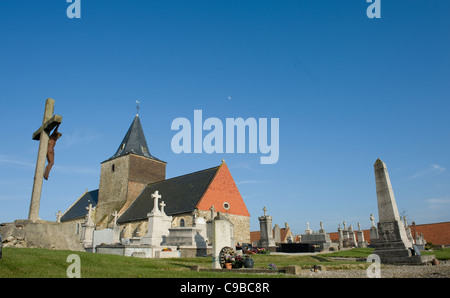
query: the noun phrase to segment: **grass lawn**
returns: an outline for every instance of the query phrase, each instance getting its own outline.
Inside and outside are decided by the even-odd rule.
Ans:
[[[0,261],[0,278],[10,277],[19,278],[65,278],[67,269],[72,264],[66,261],[68,256],[72,254],[79,255],[81,262],[81,278],[88,278],[173,278],[212,278],[231,277],[235,278],[280,277],[294,277],[286,274],[257,274],[237,273],[232,270],[225,270],[218,272],[198,272],[189,270],[191,266],[198,265],[204,268],[211,268],[211,257],[189,258],[155,259],[147,259],[80,252],[39,249],[23,248],[3,248],[3,257]],[[273,263],[280,267],[291,265],[298,265],[305,269],[318,265],[326,266],[327,270],[340,269],[365,269],[370,264],[365,262],[345,261],[335,261],[330,257],[366,257],[373,252],[373,249],[359,249],[309,256],[303,255],[279,255],[273,254],[252,256],[255,262],[255,268],[267,268],[268,264]],[[450,249],[433,252],[438,259],[450,259]]]
[[[447,248],[438,250],[430,251],[426,251],[420,252],[424,255],[435,255],[435,257],[439,260],[449,260],[450,258],[450,248]]]
[[[72,263],[66,261],[68,256],[72,254],[79,255],[81,262],[81,277],[90,278],[128,278],[151,277],[164,278],[173,277],[180,278],[184,277],[193,278],[216,277],[291,277],[284,274],[258,274],[236,273],[232,270],[220,272],[199,272],[191,271],[190,266],[199,265],[204,268],[211,268],[211,257],[189,258],[155,259],[145,259],[111,255],[107,255],[79,252],[23,248],[3,248],[3,257],[0,261],[0,278],[9,277],[52,278],[66,278],[66,270]],[[252,255],[255,262],[255,268],[267,268],[268,264],[273,263],[280,267],[290,265],[298,265],[304,268],[309,268],[317,264],[332,266],[338,266],[346,262],[335,262],[328,258],[322,256],[280,255],[268,254],[270,255]]]

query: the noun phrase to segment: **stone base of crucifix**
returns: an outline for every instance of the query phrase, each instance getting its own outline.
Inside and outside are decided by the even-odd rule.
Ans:
[[[29,248],[38,248],[64,250],[84,251],[83,247],[80,243],[80,236],[76,234],[77,224],[73,222],[68,222],[62,223],[40,220],[35,221],[27,220],[16,220],[11,223],[3,223],[0,226],[0,233],[5,241],[7,239],[11,240],[3,243],[5,246],[16,247],[20,248],[24,247]]]

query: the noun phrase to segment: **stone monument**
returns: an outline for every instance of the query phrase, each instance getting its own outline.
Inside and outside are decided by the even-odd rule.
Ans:
[[[376,242],[378,238],[378,230],[375,225],[375,219],[373,215],[374,214],[370,214],[371,225],[370,232],[370,244],[372,245],[376,245]]]
[[[414,240],[412,236],[411,228],[409,226],[407,221],[406,216],[403,216],[404,225],[407,237],[408,237],[409,241],[413,244],[415,244]]]
[[[341,229],[340,224],[338,224],[338,228],[339,242],[339,249],[342,249],[344,247],[344,243],[343,239],[344,239],[342,227]]]
[[[355,232],[354,233],[352,225],[350,225],[348,230],[349,240],[348,246],[351,247],[356,247],[358,246],[357,243]]]
[[[118,214],[115,211],[112,215],[114,219],[112,228],[103,229],[94,234],[100,240],[96,243],[104,241],[101,245],[94,246],[97,253],[121,255],[144,258],[167,258],[180,257],[182,253],[178,250],[176,245],[167,244],[167,239],[170,233],[172,217],[166,215],[164,208],[166,205],[163,200],[158,205],[158,200],[162,198],[157,189],[151,196],[154,200],[153,210],[147,214],[148,219],[147,232],[143,237],[122,238],[119,244],[117,241],[119,235],[116,231],[115,227],[117,223]],[[158,206],[162,207],[159,210]]]
[[[309,222],[307,222],[307,229],[305,230],[305,234],[302,234],[301,237],[300,243],[315,245],[319,246],[321,251],[330,250],[331,246],[335,251],[339,248],[338,244],[332,242],[329,234],[326,233],[322,222],[320,222],[320,228],[319,232],[314,232],[314,231],[310,229]]]
[[[161,201],[161,211],[158,207],[158,200],[162,197],[157,190],[151,196],[154,200],[154,206],[151,212],[147,214],[148,219],[148,223],[147,234],[141,239],[141,244],[156,246],[160,246],[164,241],[165,243],[165,239],[169,234],[169,229],[171,226],[172,217],[165,214],[164,209],[165,204]]]
[[[310,228],[310,223],[309,222],[305,223],[307,224],[307,227],[305,231],[305,234],[308,235],[312,234],[313,232]]]
[[[258,247],[264,248],[266,249],[275,251],[275,239],[273,238],[272,223],[272,217],[266,214],[268,208],[264,207],[263,209],[264,215],[258,218],[260,222],[260,239],[258,242]]]
[[[343,228],[342,232],[343,236],[343,247],[351,247],[350,242],[350,238],[349,231],[347,227],[346,221],[343,221]]]
[[[374,165],[376,185],[379,218],[378,227],[378,238],[374,254],[378,255],[382,263],[403,264],[418,264],[430,262],[434,259],[434,256],[413,255],[413,249],[411,241],[408,239],[404,225],[401,221],[389,176],[385,163],[378,158]]]
[[[212,261],[213,259],[212,266],[213,269],[218,269],[222,268],[220,261],[220,253],[222,249],[228,247],[234,250],[235,247],[233,230],[233,223],[220,213],[219,212],[212,222],[212,236],[213,240]]]
[[[357,227],[358,225],[358,230],[356,231],[357,235],[357,241],[358,247],[367,247],[367,242],[365,240],[363,231],[361,230],[361,226],[359,222],[358,221]]]
[[[86,215],[84,223],[82,225],[81,242],[84,248],[89,251],[93,248],[93,235],[95,228],[95,226],[92,220],[92,213],[93,211],[92,204],[89,204],[89,206],[85,208],[88,210],[88,214]]]

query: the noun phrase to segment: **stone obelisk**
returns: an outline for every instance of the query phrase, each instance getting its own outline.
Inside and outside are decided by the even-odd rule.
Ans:
[[[400,218],[397,206],[392,187],[386,165],[378,158],[374,165],[378,207],[378,214],[379,218],[378,227],[378,238],[376,244],[376,248],[374,253],[380,257],[382,263],[407,264],[420,263],[427,258],[421,259],[422,256],[413,256],[412,243],[408,238],[403,223]]]

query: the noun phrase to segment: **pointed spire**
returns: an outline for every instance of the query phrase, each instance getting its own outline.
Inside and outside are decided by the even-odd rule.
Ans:
[[[132,123],[120,145],[116,152],[110,159],[116,158],[125,155],[132,153],[133,154],[149,158],[159,160],[159,159],[151,155],[149,151],[145,137],[140,120],[138,115],[136,115]]]

